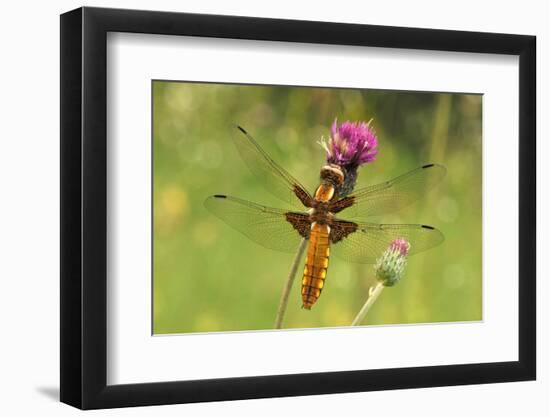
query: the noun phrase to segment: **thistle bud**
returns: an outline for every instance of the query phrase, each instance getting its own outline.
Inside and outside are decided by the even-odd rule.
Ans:
[[[384,286],[393,286],[402,278],[407,261],[407,256],[410,249],[410,245],[404,238],[400,238],[394,240],[378,260],[375,265],[376,277]]]

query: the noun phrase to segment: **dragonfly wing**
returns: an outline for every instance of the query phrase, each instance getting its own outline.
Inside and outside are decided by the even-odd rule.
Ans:
[[[282,210],[268,207],[234,197],[222,195],[215,195],[207,198],[204,203],[205,207],[216,216],[253,241],[269,249],[292,253],[296,251],[302,238],[309,238],[310,222],[307,214]]]
[[[441,244],[444,240],[443,233],[431,226],[416,224],[389,224],[359,223],[339,220],[334,222],[331,228],[331,241],[335,243],[333,253],[338,257],[349,262],[370,264],[375,262],[395,239],[406,239],[410,244],[409,255],[417,254]]]
[[[336,205],[346,203],[347,208],[343,209],[347,218],[365,218],[371,216],[381,215],[397,211],[419,200],[425,193],[436,185],[443,179],[446,174],[446,169],[443,165],[435,164],[427,164],[391,180],[387,181],[383,183],[359,189],[352,195],[334,203]]]
[[[310,207],[313,200],[311,196],[301,184],[290,174],[270,157],[259,145],[252,136],[241,127],[237,126],[238,130],[231,135],[234,143],[240,155],[250,170],[259,180],[268,192],[285,202],[297,208],[303,208],[304,205]]]

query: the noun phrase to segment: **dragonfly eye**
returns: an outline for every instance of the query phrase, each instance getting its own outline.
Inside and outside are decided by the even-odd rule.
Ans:
[[[344,174],[341,167],[337,165],[333,164],[329,164],[322,167],[320,172],[320,176],[322,180],[326,181],[337,187],[343,184],[344,180]]]

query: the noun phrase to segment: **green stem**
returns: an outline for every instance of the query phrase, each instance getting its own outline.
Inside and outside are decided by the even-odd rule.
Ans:
[[[375,287],[369,290],[369,295],[365,303],[353,321],[352,320],[351,326],[359,326],[364,320],[368,312],[381,293],[384,288],[383,284],[379,282]]]
[[[293,262],[286,282],[282,292],[278,309],[275,322],[275,329],[281,329],[288,304],[290,294],[295,278],[298,267],[304,253],[307,243],[307,239],[302,239],[299,246],[295,257]]]

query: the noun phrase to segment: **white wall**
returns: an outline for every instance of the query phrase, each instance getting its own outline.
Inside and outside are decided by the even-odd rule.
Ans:
[[[3,415],[75,415],[78,411],[57,402],[58,384],[58,307],[59,239],[58,232],[59,188],[59,144],[59,13],[81,6],[80,2],[65,0],[52,4],[45,2],[4,2],[0,24],[1,35],[0,140],[0,176],[2,195],[0,207],[0,280],[0,317],[3,336],[0,345],[0,409]],[[544,181],[550,178],[550,165],[541,168],[543,156],[549,156],[549,146],[540,139],[549,133],[549,124],[542,120],[550,95],[550,85],[542,73],[549,73],[550,29],[543,1],[486,2],[463,0],[459,2],[423,1],[397,1],[355,2],[346,0],[307,2],[288,1],[206,0],[187,2],[162,0],[88,1],[87,6],[99,6],[337,21],[360,23],[532,34],[538,35],[538,60],[539,214],[550,209],[549,193],[542,194]],[[385,414],[391,416],[400,414],[429,416],[498,415],[547,415],[550,410],[547,395],[550,390],[550,365],[546,354],[550,341],[550,329],[546,321],[550,315],[550,303],[542,303],[550,294],[550,268],[542,259],[550,247],[550,220],[539,217],[539,352],[538,381],[534,382],[370,393],[141,408],[98,412],[93,415],[182,415],[268,415],[309,413],[321,416]]]

